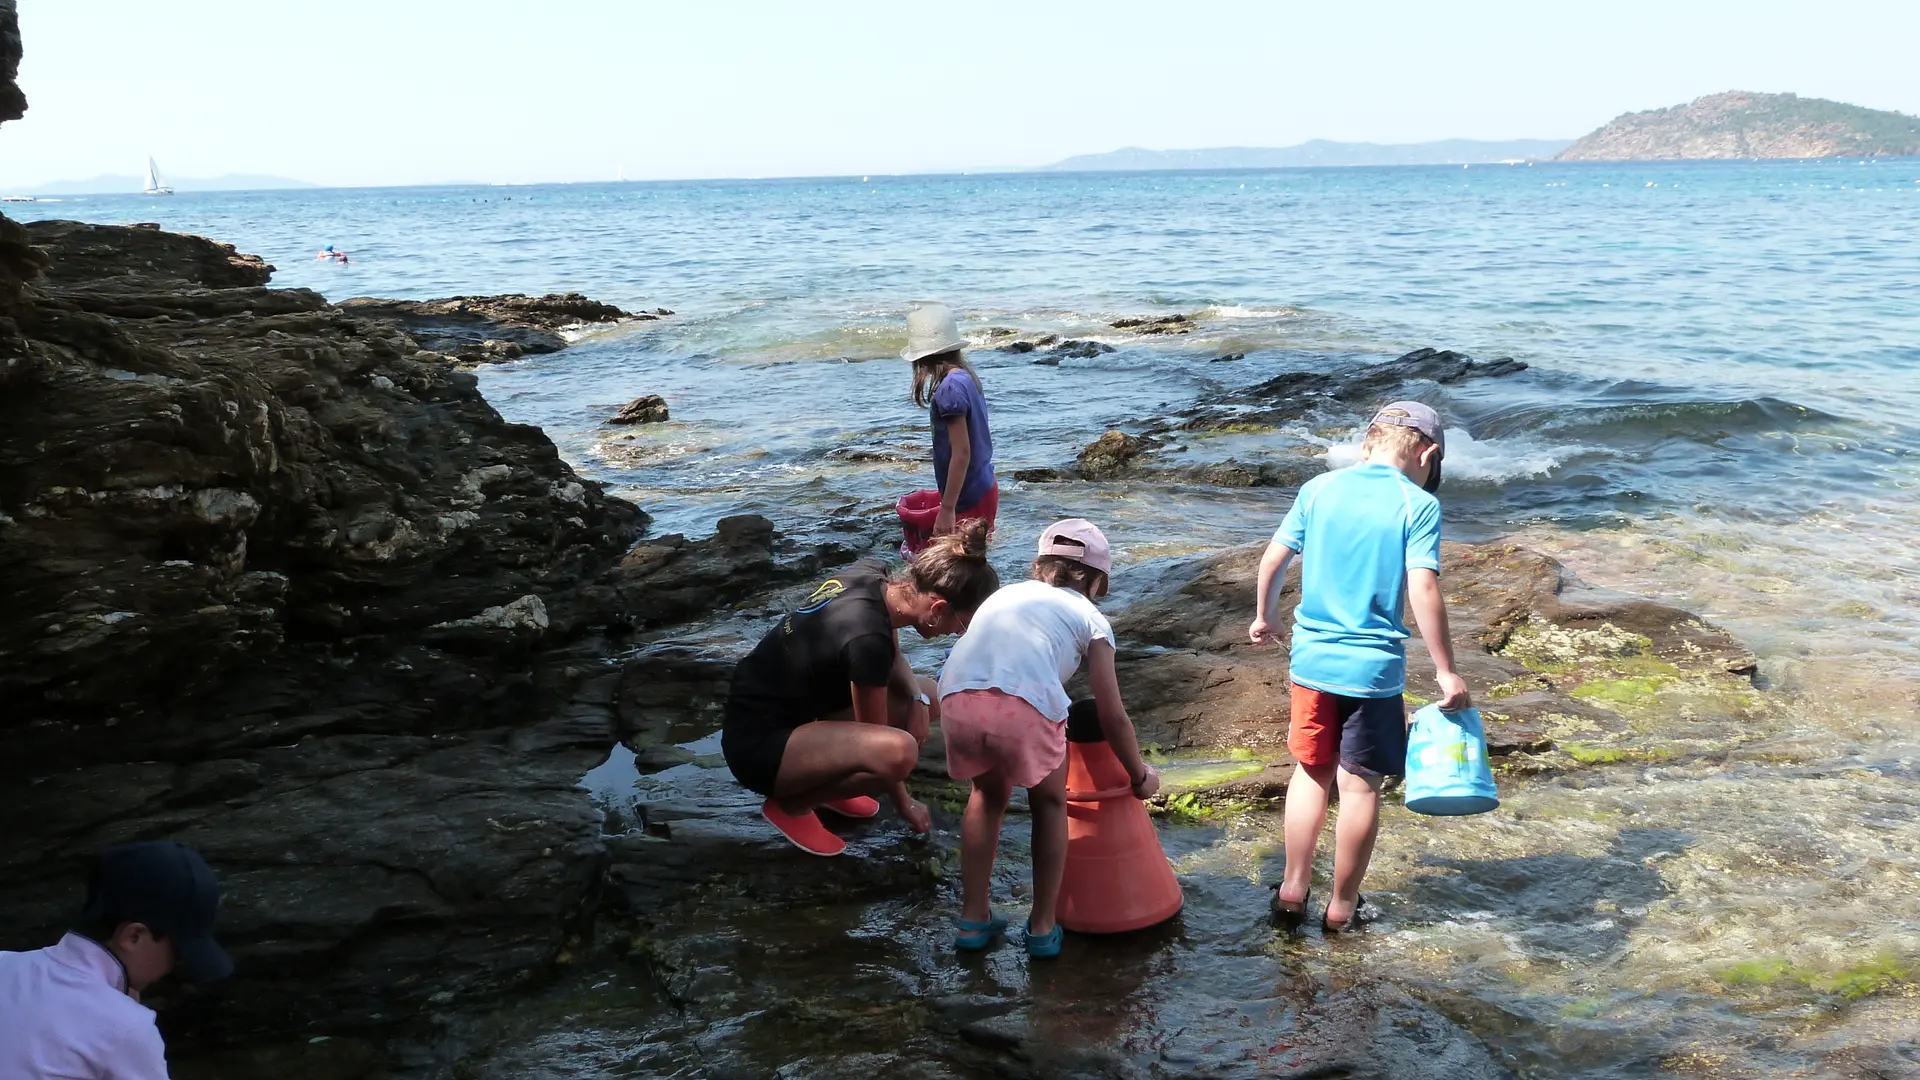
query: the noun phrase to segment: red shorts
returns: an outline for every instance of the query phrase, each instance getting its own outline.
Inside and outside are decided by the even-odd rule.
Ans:
[[[1350,772],[1364,776],[1404,776],[1408,737],[1404,699],[1399,694],[1388,698],[1353,698],[1291,684],[1291,722],[1288,749],[1297,762],[1310,766],[1342,765]]]

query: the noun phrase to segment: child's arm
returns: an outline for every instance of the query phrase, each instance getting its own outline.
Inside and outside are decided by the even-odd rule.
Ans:
[[[1104,739],[1127,770],[1135,796],[1144,799],[1158,791],[1158,776],[1141,757],[1135,732],[1121,699],[1115,666],[1115,649],[1110,641],[1096,638],[1088,648],[1089,675]]]
[[[1416,624],[1434,662],[1437,682],[1441,695],[1438,704],[1442,711],[1450,712],[1466,708],[1471,704],[1467,686],[1455,670],[1448,618],[1438,576],[1434,571],[1424,568],[1410,568],[1407,575],[1409,599]]]
[[[1279,640],[1273,630],[1274,609],[1278,604],[1278,595],[1283,585],[1286,570],[1296,552],[1293,548],[1277,541],[1270,541],[1260,563],[1255,617],[1249,628],[1249,637],[1253,643],[1260,644]]]
[[[957,513],[957,506],[971,462],[971,444],[967,418],[965,414],[945,418],[951,452],[947,478],[942,489],[941,505],[933,528],[936,536],[953,530]]]

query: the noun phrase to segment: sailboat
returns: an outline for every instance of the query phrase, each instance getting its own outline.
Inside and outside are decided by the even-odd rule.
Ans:
[[[147,164],[146,178],[143,193],[150,196],[171,195],[175,192],[173,188],[165,184],[153,158],[149,156]]]
[[[625,183],[626,179],[624,173],[624,167],[622,165],[617,167],[617,182]]]

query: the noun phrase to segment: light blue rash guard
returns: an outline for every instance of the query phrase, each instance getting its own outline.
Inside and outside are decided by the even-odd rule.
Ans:
[[[1272,539],[1302,555],[1301,602],[1295,610],[1290,656],[1290,679],[1301,686],[1349,697],[1384,698],[1401,694],[1405,686],[1405,640],[1410,634],[1403,621],[1407,572],[1417,567],[1439,572],[1441,517],[1439,502],[1395,468],[1381,463],[1363,463],[1319,476],[1305,483]]]

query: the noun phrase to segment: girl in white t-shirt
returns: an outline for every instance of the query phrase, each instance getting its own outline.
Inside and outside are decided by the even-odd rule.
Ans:
[[[982,604],[942,670],[939,686],[950,776],[973,783],[963,822],[963,902],[955,944],[962,951],[984,950],[1006,923],[991,912],[989,889],[1003,815],[1014,785],[1027,788],[1032,819],[1033,903],[1026,930],[1027,952],[1036,959],[1059,955],[1062,935],[1054,917],[1066,857],[1066,721],[1071,703],[1063,684],[1086,662],[1105,739],[1131,776],[1136,797],[1146,798],[1158,789],[1157,775],[1140,757],[1137,739],[1118,692],[1112,627],[1092,602],[1106,594],[1111,563],[1109,545],[1099,529],[1084,519],[1067,519],[1043,530],[1029,581],[1001,588]]]

